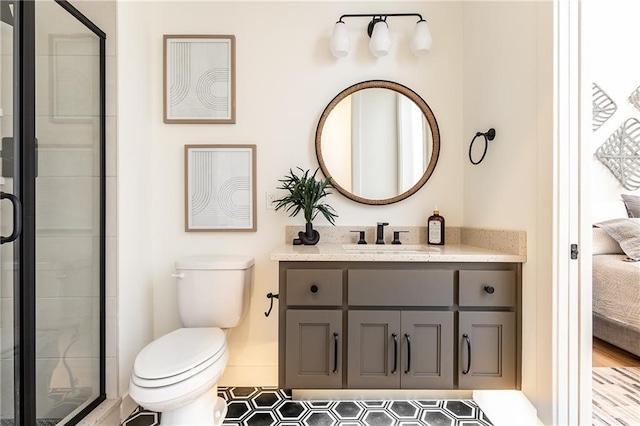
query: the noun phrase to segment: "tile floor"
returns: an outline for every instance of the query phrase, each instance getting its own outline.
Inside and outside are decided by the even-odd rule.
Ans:
[[[271,388],[236,387],[220,388],[218,390],[218,395],[227,401],[228,411],[223,426],[357,426],[361,425],[370,426],[486,426],[493,425],[475,403],[471,400],[382,401],[323,401],[319,402],[293,401],[289,392],[281,389]],[[139,408],[124,422],[122,426],[151,426],[159,424],[159,415]]]

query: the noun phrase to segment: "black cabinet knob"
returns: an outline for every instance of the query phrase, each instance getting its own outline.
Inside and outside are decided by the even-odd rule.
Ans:
[[[495,291],[494,287],[489,285],[485,285],[484,288],[485,292],[489,294],[493,294]]]
[[[311,284],[310,291],[313,293],[317,293],[318,291],[318,286],[315,284],[313,284],[312,286]]]

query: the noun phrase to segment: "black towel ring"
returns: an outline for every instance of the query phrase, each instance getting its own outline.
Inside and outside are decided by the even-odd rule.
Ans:
[[[484,157],[486,156],[488,145],[488,141],[492,141],[496,136],[496,132],[494,128],[490,128],[486,133],[478,132],[476,134],[472,140],[470,144],[469,151],[469,159],[472,164],[476,165],[483,161]],[[475,141],[479,136],[483,136],[485,141],[483,153],[480,159],[476,163],[472,158],[472,148]]]

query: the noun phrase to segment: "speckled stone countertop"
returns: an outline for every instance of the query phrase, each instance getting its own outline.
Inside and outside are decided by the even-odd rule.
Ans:
[[[369,243],[365,246],[356,246],[357,235],[350,232],[358,227],[316,227],[322,236],[320,242],[314,246],[292,245],[291,241],[302,228],[296,227],[287,227],[286,234],[287,243],[271,252],[271,260],[282,261],[359,261],[404,262],[496,262],[519,263],[526,262],[526,233],[522,231],[513,231],[467,228],[446,228],[445,246],[425,245],[426,228],[422,227],[399,227],[386,230],[387,237],[394,230],[409,230],[407,234],[401,234],[404,244],[397,246],[387,243],[383,247],[377,246],[367,239]],[[371,229],[366,228],[367,236],[373,235]]]

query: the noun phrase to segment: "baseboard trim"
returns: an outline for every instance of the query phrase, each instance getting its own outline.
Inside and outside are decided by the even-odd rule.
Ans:
[[[473,399],[492,422],[494,426],[513,426],[516,418],[518,426],[537,426],[541,423],[537,416],[537,410],[533,405],[521,391],[511,390],[477,390],[473,392]]]
[[[121,423],[128,419],[133,412],[138,406],[138,405],[127,393],[122,399],[120,414],[120,419]]]

